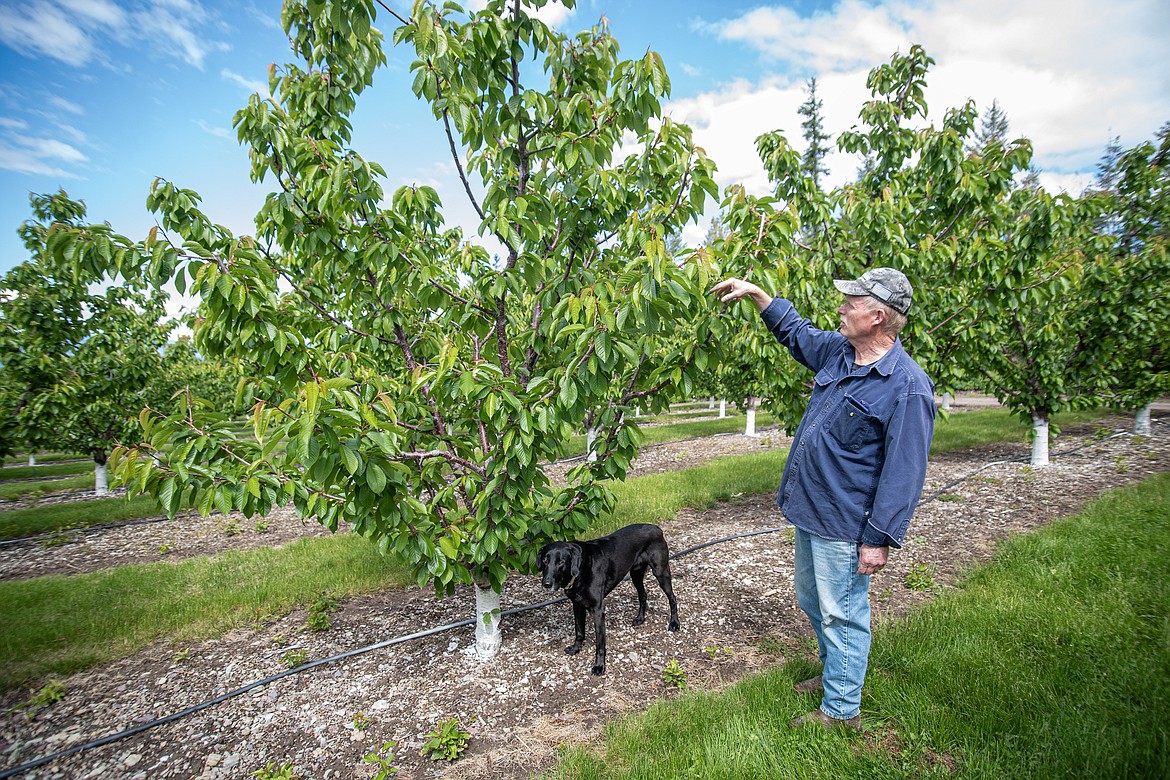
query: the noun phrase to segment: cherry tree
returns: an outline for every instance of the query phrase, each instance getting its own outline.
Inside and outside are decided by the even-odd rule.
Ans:
[[[445,226],[438,193],[420,185],[385,192],[386,170],[352,148],[350,115],[387,56],[372,2],[286,2],[282,16],[296,61],[270,69],[271,100],[255,95],[234,120],[241,141],[249,150],[254,180],[273,183],[252,236],[235,236],[203,215],[198,194],[167,181],[155,181],[148,200],[161,228],[124,253],[135,270],[156,283],[172,279],[201,300],[194,344],[203,355],[249,360],[263,387],[251,413],[253,440],[242,440],[197,401],[177,413],[144,415],[144,442],[122,453],[120,471],[130,488],[157,495],[171,513],[184,505],[263,514],[285,500],[334,530],[343,522],[407,565],[420,586],[431,582],[441,595],[464,583],[477,591],[477,651],[486,658],[499,648],[499,596],[511,571],[531,572],[541,543],[577,536],[614,503],[608,482],[623,477],[641,439],[632,410],[664,407],[671,392],[684,391],[707,356],[712,335],[704,322],[672,351],[655,348],[693,318],[712,279],[700,259],[672,259],[665,243],[717,193],[713,164],[693,142],[690,129],[660,115],[671,82],[657,53],[624,60],[604,23],[570,37],[533,16],[542,0],[494,0],[477,12],[416,2],[409,20],[390,15],[393,43],[413,52],[414,92],[429,104],[479,222],[479,239]],[[581,430],[587,409],[595,415],[597,458],[574,467],[564,487],[552,486],[544,468],[573,430]],[[82,258],[78,273],[102,275],[111,265]],[[84,238],[85,230],[61,238],[62,251]]]

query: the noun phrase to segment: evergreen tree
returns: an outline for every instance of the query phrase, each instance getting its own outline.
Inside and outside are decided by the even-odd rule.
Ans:
[[[969,143],[967,149],[969,154],[983,154],[991,144],[1005,145],[1008,141],[1009,123],[1007,115],[999,105],[997,100],[993,100],[992,104],[983,114],[980,127]]]
[[[807,84],[808,99],[798,108],[798,113],[806,118],[802,123],[803,136],[807,144],[806,149],[801,159],[801,171],[811,178],[819,189],[821,174],[828,175],[829,171],[823,161],[831,149],[826,143],[831,137],[825,130],[821,111],[823,103],[816,95],[816,78],[812,77]]]

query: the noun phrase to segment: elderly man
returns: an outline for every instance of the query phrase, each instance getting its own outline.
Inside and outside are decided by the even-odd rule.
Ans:
[[[837,332],[819,330],[795,311],[791,301],[772,297],[752,283],[733,278],[718,283],[710,291],[726,302],[748,297],[756,304],[767,327],[798,361],[815,373],[812,394],[794,438],[780,484],[776,503],[795,528],[795,585],[798,601],[816,632],[823,675],[795,684],[800,693],[822,692],[821,707],[792,721],[794,727],[811,723],[860,729],[860,703],[871,640],[869,578],[886,564],[889,547],[900,548],[924,484],[934,418],[933,383],[902,347],[898,334],[907,321],[913,288],[900,270],[874,267],[856,280],[835,280],[836,288],[845,295]]]

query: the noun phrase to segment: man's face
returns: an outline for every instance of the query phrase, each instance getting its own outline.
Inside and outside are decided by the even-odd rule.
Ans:
[[[871,299],[867,296],[845,296],[845,301],[838,310],[841,320],[839,332],[852,342],[855,338],[871,336],[878,326],[878,317],[876,312],[871,309]]]

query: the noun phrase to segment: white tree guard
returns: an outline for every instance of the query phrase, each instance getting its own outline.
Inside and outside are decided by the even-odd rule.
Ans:
[[[489,588],[484,589],[475,584],[474,588],[476,600],[475,649],[476,655],[482,662],[495,657],[499,652],[502,642],[502,635],[500,630],[501,616],[500,606],[501,602],[500,594]]]

